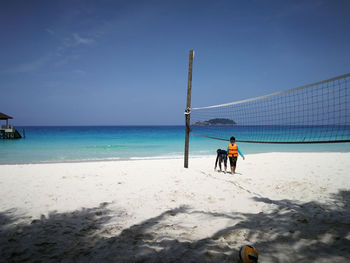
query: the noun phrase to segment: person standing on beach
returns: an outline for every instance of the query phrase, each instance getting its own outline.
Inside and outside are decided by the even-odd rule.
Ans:
[[[243,154],[240,150],[238,146],[235,142],[235,137],[231,137],[230,139],[230,143],[227,150],[230,163],[231,171],[232,174],[236,173],[235,172],[238,155],[239,154],[245,161],[245,158]]]

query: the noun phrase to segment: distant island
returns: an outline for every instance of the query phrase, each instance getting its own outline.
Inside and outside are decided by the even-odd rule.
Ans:
[[[217,126],[232,125],[236,125],[236,122],[230,119],[222,118],[214,118],[216,119],[211,119],[207,121],[201,121],[197,122],[193,125],[204,126],[211,126],[215,125]]]

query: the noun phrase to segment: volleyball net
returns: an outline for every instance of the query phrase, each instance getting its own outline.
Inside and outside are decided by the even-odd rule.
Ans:
[[[235,136],[237,141],[241,142],[262,143],[284,143],[288,144],[301,143],[327,143],[350,142],[350,73],[344,75],[296,88],[264,96],[218,105],[194,108],[190,108],[190,126],[192,134],[220,140],[229,140],[230,136]]]

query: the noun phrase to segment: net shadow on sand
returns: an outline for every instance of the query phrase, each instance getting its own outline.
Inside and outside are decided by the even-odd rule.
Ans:
[[[303,203],[291,200],[273,200],[261,197],[254,197],[254,201],[268,204],[273,207],[272,212],[255,214],[243,213],[216,213],[194,210],[186,206],[182,206],[164,211],[163,213],[127,228],[121,228],[117,221],[110,222],[118,217],[121,222],[125,215],[125,211],[110,210],[106,202],[95,208],[83,209],[68,213],[53,213],[39,219],[32,220],[14,215],[13,211],[0,211],[0,262],[236,262],[239,246],[246,244],[252,244],[258,249],[261,262],[346,262],[350,256],[350,191],[341,191],[331,197],[331,204],[323,204],[316,202]],[[178,224],[172,224],[175,218],[199,216],[212,220],[223,218],[237,222],[205,238],[194,240],[184,238],[181,233],[188,233],[190,227],[183,222]]]

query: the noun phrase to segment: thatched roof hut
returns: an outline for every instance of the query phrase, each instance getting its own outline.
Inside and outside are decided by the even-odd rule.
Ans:
[[[0,120],[5,120],[12,119],[14,118],[1,112],[0,113]]]
[[[13,127],[8,125],[8,121],[9,119],[13,119],[14,118],[10,116],[0,112],[0,121],[3,120],[7,121],[5,126],[1,125],[0,126],[0,139],[17,139],[22,138],[21,134],[18,131],[18,130]],[[23,132],[24,134],[24,130],[23,128]]]

